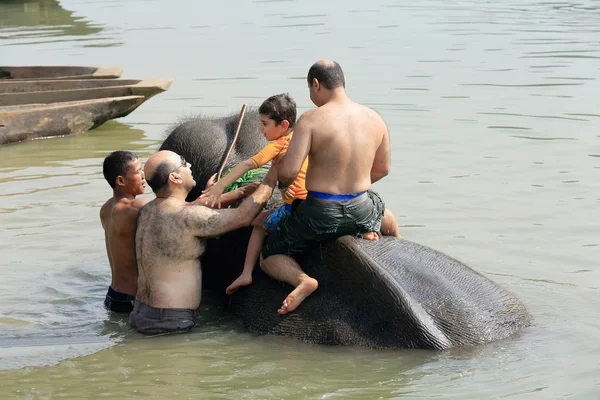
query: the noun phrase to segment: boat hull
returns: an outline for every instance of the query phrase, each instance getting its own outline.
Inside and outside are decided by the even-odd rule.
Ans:
[[[0,83],[0,107],[17,105],[36,104],[44,104],[85,100],[116,97],[135,96],[143,96],[146,100],[157,94],[169,89],[173,79],[149,79],[128,85],[71,89],[61,90],[32,91],[24,92],[2,93],[1,89],[4,84]],[[49,89],[57,89],[61,85],[52,85],[45,87]],[[12,88],[16,91],[19,85]],[[120,81],[114,80],[115,84]],[[68,81],[62,81],[59,83],[64,83]],[[18,82],[11,82],[12,85]]]
[[[96,67],[74,66],[0,66],[0,79],[22,80],[45,79],[59,79],[63,80],[68,79],[111,79],[120,77],[123,71],[123,67]]]
[[[78,134],[94,128],[111,119],[122,117],[127,115],[144,102],[144,96],[127,96],[123,97],[106,98],[71,102],[53,103],[43,105],[37,104],[19,105],[0,107],[0,145],[33,139],[67,135]]]

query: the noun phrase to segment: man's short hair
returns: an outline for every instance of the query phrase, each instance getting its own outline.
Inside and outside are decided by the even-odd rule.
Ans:
[[[116,186],[116,180],[118,176],[126,176],[129,167],[129,163],[138,159],[135,153],[128,151],[114,151],[105,158],[103,164],[103,174],[110,186],[114,189]]]
[[[289,123],[289,127],[292,128],[295,126],[297,114],[296,103],[286,92],[281,94],[273,95],[264,101],[259,108],[259,114],[262,114],[275,121],[276,124],[280,124],[283,120],[287,120]]]
[[[169,160],[165,160],[160,162],[153,173],[152,178],[146,181],[152,189],[155,194],[168,187],[168,183],[169,175],[173,172],[174,166]]]
[[[308,72],[307,79],[309,85],[312,85],[313,79],[317,79],[325,88],[330,90],[341,86],[345,87],[345,77],[340,65],[334,61],[331,63],[326,63],[318,62],[312,65]]]

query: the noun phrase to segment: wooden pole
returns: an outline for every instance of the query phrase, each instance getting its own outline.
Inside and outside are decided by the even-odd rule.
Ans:
[[[217,183],[221,178],[221,176],[224,168],[226,164],[237,139],[246,110],[247,106],[247,104],[243,104],[240,114],[235,133],[231,143],[229,147],[225,157],[219,170],[217,176]]]

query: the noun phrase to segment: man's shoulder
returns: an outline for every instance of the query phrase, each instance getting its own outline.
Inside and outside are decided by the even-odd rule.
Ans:
[[[100,209],[101,215],[104,211],[105,212],[111,208],[112,208],[113,200],[113,198],[112,197],[105,201],[105,202],[101,207],[101,211]]]
[[[133,199],[120,199],[117,203],[116,201],[112,209],[112,215],[125,215],[133,217],[136,217],[141,209],[150,202],[150,199],[144,198],[137,198]]]
[[[146,198],[138,198],[140,197],[136,198],[132,201],[131,206],[138,209],[139,210],[150,202],[152,201],[152,199]]]
[[[325,112],[326,112],[326,108],[322,107],[317,107],[317,108],[305,111],[301,116],[299,120],[308,121],[312,120],[312,119],[321,114]]]
[[[370,117],[379,120],[383,121],[383,119],[379,113],[375,110],[374,109],[364,105],[357,103],[356,102],[357,106],[358,106],[362,108],[367,114]]]

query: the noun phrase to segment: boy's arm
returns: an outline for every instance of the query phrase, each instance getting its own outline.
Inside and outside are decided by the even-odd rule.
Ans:
[[[254,168],[254,164],[249,158],[235,166],[226,176],[222,177],[219,181],[209,188],[202,191],[202,193],[199,199],[205,198],[213,208],[216,204],[220,209],[220,197],[225,189],[250,170]]]

